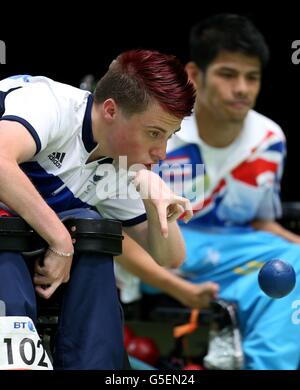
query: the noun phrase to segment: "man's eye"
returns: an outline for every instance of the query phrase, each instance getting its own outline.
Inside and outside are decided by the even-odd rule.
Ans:
[[[229,79],[234,77],[234,75],[230,73],[224,73],[220,74],[221,76],[221,77]]]
[[[250,75],[246,78],[250,81],[260,81],[260,75]]]
[[[151,137],[154,138],[158,138],[160,134],[158,131],[151,131],[150,134]]]

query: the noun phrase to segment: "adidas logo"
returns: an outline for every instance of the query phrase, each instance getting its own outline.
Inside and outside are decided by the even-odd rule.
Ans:
[[[103,178],[105,176],[101,176],[96,174],[93,176],[93,182],[97,182]]]
[[[53,164],[59,168],[61,167],[63,161],[66,154],[67,153],[53,152],[52,154],[48,155],[48,157],[53,163]]]

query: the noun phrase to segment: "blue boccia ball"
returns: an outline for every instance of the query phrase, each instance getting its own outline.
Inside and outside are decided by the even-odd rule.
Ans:
[[[295,286],[296,280],[296,275],[293,267],[288,263],[281,260],[275,259],[277,260],[271,260],[265,263],[260,270],[258,276],[258,280],[260,288],[269,296],[273,298],[281,298],[285,296],[291,292]]]

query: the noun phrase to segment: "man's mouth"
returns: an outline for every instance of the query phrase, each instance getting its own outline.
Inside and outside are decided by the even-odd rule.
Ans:
[[[233,101],[235,102],[231,102],[230,105],[231,106],[237,109],[240,109],[249,107],[249,102],[245,101]]]

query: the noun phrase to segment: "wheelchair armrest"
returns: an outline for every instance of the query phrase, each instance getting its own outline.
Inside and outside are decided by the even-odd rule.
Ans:
[[[297,234],[300,234],[300,202],[282,202],[282,216],[278,221],[282,226],[291,231]]]
[[[97,220],[93,219],[75,218],[67,218],[62,221],[69,231],[71,236],[77,240],[74,246],[75,251],[87,253],[104,253],[116,256],[122,254],[122,223],[116,220],[104,219]],[[0,251],[16,251],[21,252],[28,257],[38,255],[45,251],[48,245],[21,217],[0,217]],[[72,226],[76,227],[75,231],[70,230]]]
[[[300,202],[296,202],[284,201],[286,202],[282,202],[282,207],[283,217],[290,218],[299,218],[300,220]]]
[[[188,322],[191,314],[191,309],[182,305],[181,303],[169,296],[163,293],[158,294],[144,294],[140,300],[132,303],[122,305],[124,310],[126,319],[137,321],[147,321],[154,322],[180,324]],[[236,325],[235,308],[232,303],[217,299],[219,300],[212,301],[210,307],[205,309],[201,309],[198,318],[199,325],[208,325],[213,321],[218,323],[221,328],[229,324]]]

